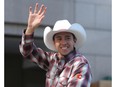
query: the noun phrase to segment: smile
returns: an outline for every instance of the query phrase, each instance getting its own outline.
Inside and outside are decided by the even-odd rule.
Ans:
[[[64,50],[68,49],[68,47],[61,47],[62,50]]]

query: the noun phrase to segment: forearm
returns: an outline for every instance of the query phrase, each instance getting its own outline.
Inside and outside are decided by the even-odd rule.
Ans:
[[[26,30],[26,28],[23,32],[21,41],[19,45],[19,47],[21,54],[25,57],[26,57],[30,54],[33,49],[33,40],[34,42],[33,38],[33,34],[27,35],[25,34]]]
[[[48,52],[44,52],[41,48],[37,48],[35,44],[34,43],[34,36],[33,38],[34,34],[30,35],[25,35],[25,30],[22,36],[22,39],[19,45],[19,47],[20,51],[23,56],[23,57],[27,58],[33,62],[37,64],[43,69],[47,71],[48,70],[49,62],[48,60],[51,54]]]

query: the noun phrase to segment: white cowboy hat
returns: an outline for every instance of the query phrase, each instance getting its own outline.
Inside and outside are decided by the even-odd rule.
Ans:
[[[60,20],[56,22],[53,28],[53,30],[48,26],[45,28],[44,33],[44,42],[47,48],[51,49],[49,50],[57,51],[54,45],[53,38],[53,37],[56,33],[63,32],[69,32],[73,34],[75,35],[73,36],[75,36],[77,40],[75,46],[76,49],[80,48],[84,43],[86,39],[86,33],[84,29],[80,24],[76,23],[75,23],[71,25],[68,21],[69,20]]]

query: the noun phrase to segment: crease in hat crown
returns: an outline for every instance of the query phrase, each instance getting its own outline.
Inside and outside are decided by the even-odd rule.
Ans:
[[[84,43],[86,39],[86,33],[83,27],[79,24],[78,23],[70,24],[68,20],[60,20],[56,22],[52,30],[48,25],[45,29],[44,32],[44,42],[47,48],[54,51],[57,51],[54,45],[53,38],[54,34],[61,32],[69,32],[74,34],[77,39],[77,41],[75,45],[76,50],[77,49],[81,47]]]
[[[60,29],[61,30],[65,29],[69,29],[69,28],[71,25],[68,20],[60,20],[56,22],[53,28],[53,31],[56,31]]]

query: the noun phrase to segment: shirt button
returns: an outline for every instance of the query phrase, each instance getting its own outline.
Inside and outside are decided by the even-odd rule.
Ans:
[[[77,74],[77,78],[80,79],[82,78],[82,75],[81,74]]]

